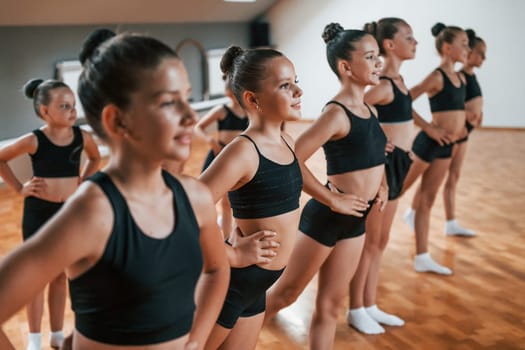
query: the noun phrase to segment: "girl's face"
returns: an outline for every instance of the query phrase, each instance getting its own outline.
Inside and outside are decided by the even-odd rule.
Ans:
[[[472,49],[468,55],[468,59],[467,62],[468,64],[478,68],[481,67],[481,66],[484,61],[486,57],[486,46],[484,42],[482,41],[478,41],[474,48]]]
[[[398,25],[398,30],[392,39],[394,47],[394,54],[403,60],[414,59],[416,52],[416,47],[418,43],[416,39],[414,38],[412,30],[410,26],[404,23]]]
[[[450,44],[449,55],[454,62],[458,62],[465,63],[467,60],[468,54],[470,51],[468,44],[468,36],[464,31],[460,31],[462,32],[457,33],[453,40],[454,41]]]
[[[350,78],[356,82],[365,85],[376,85],[379,83],[379,79],[382,67],[382,62],[379,56],[379,48],[376,39],[370,35],[366,35],[359,41],[354,44],[355,50],[351,54],[351,60],[348,62],[351,70],[351,74]]]
[[[57,88],[50,91],[51,102],[41,110],[42,117],[48,124],[62,127],[73,126],[77,118],[77,115],[75,107],[75,97],[70,88],[62,87],[61,88]]]
[[[280,121],[289,121],[301,119],[301,101],[302,91],[297,84],[297,78],[293,64],[288,58],[282,56],[271,59],[267,62],[266,67],[267,74],[265,79],[260,82],[259,91],[255,93],[259,111],[264,117],[276,119]]]
[[[123,121],[126,130],[124,141],[136,152],[152,160],[174,160],[183,161],[189,157],[193,128],[197,119],[195,112],[189,107],[188,100],[191,94],[191,88],[186,69],[180,60],[175,58],[165,58],[156,69],[144,71],[141,78],[142,84],[139,90],[131,94],[131,104],[124,112]]]

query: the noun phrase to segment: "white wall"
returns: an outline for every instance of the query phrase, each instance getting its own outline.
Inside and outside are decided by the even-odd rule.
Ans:
[[[346,28],[353,29],[361,29],[364,23],[384,17],[399,17],[404,19],[410,24],[419,43],[415,60],[405,62],[402,68],[402,73],[409,88],[421,81],[430,71],[439,65],[440,59],[436,51],[430,29],[436,22],[473,29],[487,44],[487,59],[481,69],[476,72],[484,95],[484,126],[501,127],[525,127],[525,107],[521,102],[525,101],[525,74],[522,67],[522,61],[525,56],[525,47],[522,43],[523,23],[523,13],[525,13],[525,1],[515,0],[446,0],[432,1],[410,0],[323,0],[280,0],[269,12],[266,16],[271,25],[272,42],[294,62],[300,85],[304,92],[302,102],[304,119],[313,119],[317,117],[321,108],[335,93],[339,87],[339,83],[329,68],[326,60],[325,51],[326,47],[321,37],[324,26],[331,22],[338,22]],[[427,96],[423,96],[414,102],[415,107],[425,118],[430,119],[430,113]]]

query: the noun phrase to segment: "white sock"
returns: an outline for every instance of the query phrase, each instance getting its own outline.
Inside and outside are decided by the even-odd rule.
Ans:
[[[400,318],[394,315],[386,313],[378,308],[377,305],[373,305],[369,307],[364,308],[369,316],[377,322],[380,323],[390,326],[402,326],[404,325],[404,321]]]
[[[416,272],[433,272],[438,274],[447,275],[452,275],[452,270],[448,268],[441,265],[434,261],[428,252],[426,252],[415,256],[414,263],[414,268]]]
[[[351,309],[347,311],[347,322],[349,326],[353,326],[355,328],[359,331],[366,334],[381,334],[385,332],[384,328],[379,325],[376,321],[369,316],[364,307],[362,307],[355,309]]]
[[[41,350],[41,333],[29,333],[28,336],[28,341],[27,350]]]
[[[469,229],[463,227],[454,219],[452,220],[448,220],[445,225],[445,234],[448,235],[454,235],[471,236],[475,236],[476,234],[475,232]]]
[[[62,330],[58,331],[52,332],[50,334],[50,346],[57,349],[61,346],[64,340],[64,335]]]
[[[412,208],[407,208],[407,209],[404,214],[403,217],[404,220],[409,226],[412,231],[415,231],[415,210]]]

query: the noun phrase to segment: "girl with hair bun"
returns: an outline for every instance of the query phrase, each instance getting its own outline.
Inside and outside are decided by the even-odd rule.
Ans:
[[[69,86],[60,81],[52,80],[32,79],[23,86],[26,97],[33,100],[33,107],[36,115],[44,121],[45,125],[22,136],[15,141],[0,148],[0,175],[8,185],[24,198],[22,225],[23,240],[30,242],[38,241],[38,236],[30,240],[41,227],[54,216],[64,204],[67,198],[73,194],[81,182],[97,171],[100,161],[100,157],[97,146],[90,134],[74,125],[77,117],[75,106],[75,97]],[[48,294],[49,315],[51,332],[50,345],[54,348],[60,347],[63,339],[62,331],[66,298],[66,275],[61,271],[50,279]],[[38,293],[33,293],[33,300],[27,300],[27,315],[29,330],[27,350],[41,349],[41,325],[44,308],[44,284]],[[33,175],[29,181],[22,183],[13,172],[7,162],[23,154],[28,154],[32,164]],[[86,154],[87,160],[80,170],[80,159],[82,151]]]
[[[206,345],[206,349],[255,349],[258,337],[264,318],[266,306],[266,291],[282,274],[294,245],[299,218],[299,200],[302,189],[301,169],[294,152],[294,143],[290,136],[281,131],[282,122],[301,119],[301,91],[297,83],[297,79],[293,63],[280,52],[272,49],[256,49],[244,50],[232,45],[222,57],[221,67],[227,76],[234,97],[247,114],[250,121],[247,129],[226,145],[199,178],[210,188],[214,202],[228,194],[234,218],[243,238],[258,237],[262,240],[261,250],[268,250],[268,257],[261,261],[247,265],[231,261],[231,277],[227,295],[216,324]],[[264,230],[274,231],[276,235],[271,239],[265,240]],[[234,245],[231,236],[227,243]]]
[[[432,129],[432,125],[426,122],[416,114],[414,119],[412,114],[412,99],[399,70],[403,62],[414,58],[417,44],[411,28],[402,18],[382,18],[377,22],[367,23],[363,29],[376,37],[380,52],[384,59],[384,64],[379,83],[367,91],[364,98],[365,102],[376,107],[379,121],[388,139],[396,147],[387,153],[386,168],[386,176],[389,189],[389,200],[383,212],[377,208],[372,208],[366,222],[366,234],[363,252],[356,272],[350,284],[350,297],[347,318],[349,325],[366,334],[382,334],[384,330],[380,323],[392,326],[402,326],[405,322],[396,316],[385,313],[377,307],[376,296],[381,258],[388,241],[391,227],[397,207],[399,193],[411,163],[408,153],[414,121],[424,129]]]
[[[378,111],[364,102],[365,88],[369,85],[378,85],[381,68],[378,44],[373,36],[362,30],[346,30],[335,22],[325,27],[322,37],[327,45],[326,52],[329,65],[341,83],[341,89],[333,99],[326,104],[320,117],[296,141],[296,155],[302,163],[322,146],[326,156],[328,182],[325,187],[317,181],[305,181],[305,189],[313,198],[304,206],[299,227],[300,232],[287,268],[282,276],[268,294],[268,317],[294,302],[316,273],[318,273],[318,288],[315,306],[310,328],[310,349],[333,349],[337,320],[348,292],[348,286],[358,266],[365,239],[365,221],[368,213],[375,204],[383,211],[387,201],[387,188],[384,173],[386,138],[376,117]],[[346,197],[333,198],[327,197],[331,193],[345,194]],[[344,203],[343,207],[336,206]]]
[[[450,165],[454,143],[467,135],[465,126],[466,120],[465,105],[466,89],[464,74],[455,72],[454,65],[458,62],[465,63],[469,52],[468,39],[467,34],[461,28],[453,26],[446,26],[441,23],[432,26],[432,33],[436,38],[436,48],[441,57],[441,62],[438,68],[433,71],[420,83],[410,90],[411,98],[416,99],[424,93],[428,94],[432,116],[432,123],[440,128],[445,132],[441,139],[434,139],[423,130],[417,135],[412,147],[415,158],[404,183],[402,192],[406,191],[421,174],[421,191],[415,209],[415,214],[409,212],[403,217],[409,222],[413,222],[416,235],[416,254],[414,262],[414,269],[418,272],[431,272],[444,275],[452,275],[452,270],[434,261],[428,251],[428,244],[430,213],[436,195]]]
[[[475,127],[480,127],[482,120],[482,112],[483,100],[480,87],[474,72],[474,68],[479,68],[485,59],[486,49],[486,45],[483,39],[479,38],[472,29],[468,29],[464,32],[468,34],[470,51],[468,55],[467,61],[462,67],[461,72],[464,76],[466,81],[466,96],[465,100],[466,124],[467,135],[457,141],[453,151],[452,158],[444,188],[443,195],[446,219],[447,220],[444,229],[444,234],[451,236],[475,236],[476,232],[462,226],[457,222],[455,213],[456,203],[455,199],[456,195],[456,190],[460,175],[461,169],[467,148],[468,135],[472,132]],[[413,211],[419,201],[420,193],[419,187],[413,199],[412,206],[405,215],[410,218],[414,215]]]
[[[151,37],[132,34],[115,34],[106,30],[97,30],[90,35],[80,56],[84,67],[80,77],[78,93],[89,124],[110,149],[110,157],[107,165],[83,183],[58,212],[33,238],[0,261],[0,323],[1,325],[51,280],[65,269],[68,276],[71,304],[76,320],[71,346],[73,350],[107,350],[120,349],[177,350],[202,349],[215,321],[224,297],[229,276],[229,266],[216,221],[215,207],[208,189],[196,179],[180,175],[175,177],[162,170],[163,160],[185,161],[189,156],[192,131],[196,118],[188,103],[190,88],[187,73],[182,62],[171,48]],[[0,330],[0,349],[8,348],[5,335]]]

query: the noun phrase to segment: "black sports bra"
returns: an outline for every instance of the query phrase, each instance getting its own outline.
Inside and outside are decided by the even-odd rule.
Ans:
[[[34,176],[50,178],[67,177],[75,177],[79,176],[80,168],[80,159],[83,146],[83,138],[81,130],[78,126],[73,126],[74,139],[69,145],[63,146],[58,146],[51,142],[43,132],[39,128],[33,131],[37,138],[38,142],[38,147],[36,152],[30,156],[32,162],[33,174]]]
[[[465,100],[466,102],[476,97],[478,97],[482,96],[482,94],[480,86],[478,82],[475,74],[469,74],[464,71],[462,71],[466,79],[466,95]]]
[[[249,121],[247,117],[242,118],[236,115],[232,110],[227,107],[227,105],[223,105],[223,108],[227,111],[226,115],[224,119],[218,121],[218,131],[222,130],[243,131],[248,127]]]
[[[445,73],[441,68],[436,68],[442,74],[443,78],[443,86],[442,90],[435,95],[429,98],[431,112],[449,111],[458,110],[465,110],[465,103],[466,89],[465,85],[460,78],[460,86],[458,87],[454,86],[453,84]]]
[[[375,106],[378,112],[378,119],[380,123],[390,124],[391,123],[397,123],[409,121],[413,120],[412,113],[412,99],[409,93],[405,94],[400,90],[391,78],[383,76],[379,79],[389,80],[392,86],[394,97],[392,101],[388,104],[382,105],[376,104]]]
[[[327,175],[334,175],[373,167],[385,163],[386,159],[385,154],[385,148],[387,139],[377,119],[367,104],[370,114],[370,118],[362,118],[355,115],[345,106],[341,103],[336,101],[331,101],[326,104],[335,104],[342,107],[349,119],[351,127],[349,133],[341,139],[326,142],[323,146],[327,164]]]
[[[240,136],[245,138],[252,142],[259,156],[259,163],[258,168],[253,178],[247,183],[239,189],[229,192],[228,194],[234,218],[245,219],[266,218],[286,213],[299,208],[299,200],[302,189],[302,177],[298,161],[292,149],[286,144],[290,150],[294,155],[294,160],[289,164],[282,165],[268,159],[262,155],[254,141],[247,135],[241,134]]]

